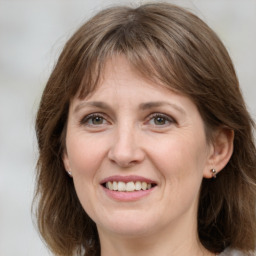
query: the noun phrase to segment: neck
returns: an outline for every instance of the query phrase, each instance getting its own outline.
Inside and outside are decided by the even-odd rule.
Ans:
[[[197,235],[197,228],[196,221],[193,225],[186,223],[175,223],[170,230],[170,228],[165,228],[161,227],[158,232],[151,234],[135,236],[128,236],[126,235],[118,236],[110,232],[106,232],[103,230],[99,230],[99,234],[101,246],[101,256],[106,256],[110,255],[115,256],[126,256],[135,255],[146,256],[157,255],[180,256],[211,256],[213,255],[202,246]],[[190,227],[189,229],[186,227]]]

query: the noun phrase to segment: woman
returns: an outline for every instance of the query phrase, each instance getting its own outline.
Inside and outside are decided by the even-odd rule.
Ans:
[[[36,122],[36,127],[39,149],[37,192],[38,202],[37,214],[39,230],[53,253],[57,255],[186,255],[195,256],[208,255],[252,255],[256,245],[255,187],[256,177],[256,152],[252,133],[254,124],[246,109],[232,63],[226,49],[212,30],[201,19],[181,8],[170,4],[159,3],[143,5],[137,8],[115,7],[102,11],[82,26],[67,43],[50,77],[43,94]]]

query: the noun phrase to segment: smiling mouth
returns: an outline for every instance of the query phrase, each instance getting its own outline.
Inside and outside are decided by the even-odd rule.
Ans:
[[[148,183],[144,181],[143,182],[139,181],[134,182],[132,181],[127,182],[119,181],[109,181],[107,182],[102,184],[104,187],[112,191],[125,192],[130,192],[139,191],[144,190],[142,191],[148,190],[156,186],[156,184],[152,183]]]

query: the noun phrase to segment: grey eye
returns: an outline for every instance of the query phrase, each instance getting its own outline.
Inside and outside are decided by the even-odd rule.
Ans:
[[[102,125],[107,123],[107,121],[104,117],[99,114],[91,114],[87,116],[82,119],[80,123],[83,125],[96,126]]]
[[[166,118],[162,117],[158,116],[160,117],[157,117],[153,118],[155,126],[156,125],[165,125],[167,121]]]
[[[174,121],[171,117],[164,114],[158,113],[151,115],[149,120],[149,124],[155,126],[164,126],[168,125],[172,123],[174,123]]]
[[[88,123],[95,125],[100,125],[104,123],[104,119],[103,118],[99,116],[94,116],[96,117],[91,117],[88,121]]]

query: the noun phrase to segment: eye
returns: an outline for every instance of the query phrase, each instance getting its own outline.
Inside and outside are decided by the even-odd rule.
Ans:
[[[155,125],[165,125],[167,121],[166,118],[158,116],[159,117],[154,117],[153,120]]]
[[[149,121],[147,122],[151,125],[156,126],[165,126],[163,127],[170,125],[171,123],[175,123],[175,120],[169,116],[161,113],[156,113],[154,114],[153,114],[149,116]]]
[[[100,125],[104,123],[104,119],[103,118],[99,116],[94,116],[96,117],[93,117],[89,119],[89,123],[95,125]]]
[[[84,125],[93,126],[98,126],[102,125],[107,124],[107,120],[105,119],[103,115],[95,113],[93,114],[91,114],[84,117],[80,122],[80,124]]]

